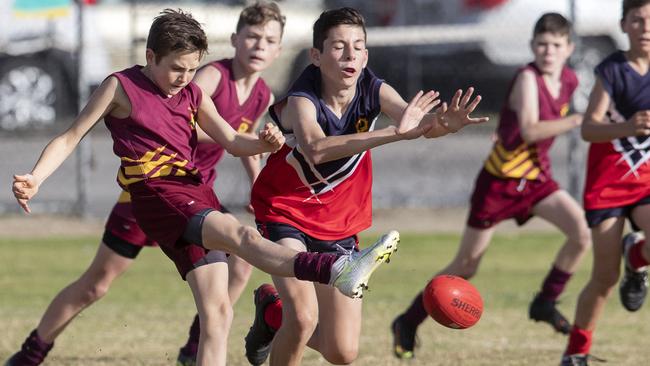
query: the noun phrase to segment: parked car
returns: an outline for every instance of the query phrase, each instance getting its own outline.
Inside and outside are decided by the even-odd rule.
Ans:
[[[48,8],[48,2],[5,0],[0,3],[0,130],[7,131],[46,129],[54,126],[56,121],[69,117],[75,113],[77,108],[79,64],[77,55],[79,27],[78,7],[72,2],[59,2],[62,6],[55,8]],[[84,44],[85,50],[82,63],[84,72],[84,84],[88,88],[99,84],[108,71],[108,58],[92,26],[92,7],[88,7],[84,14]]]

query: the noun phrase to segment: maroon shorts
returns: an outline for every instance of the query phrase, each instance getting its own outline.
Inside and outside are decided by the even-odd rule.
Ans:
[[[189,243],[183,237],[188,223],[193,216],[207,209],[220,210],[220,204],[212,188],[197,182],[190,178],[176,177],[165,177],[134,183],[128,186],[132,202],[132,212],[143,232],[158,243],[163,251],[175,264],[184,280],[187,273],[199,265],[226,261],[225,253],[218,251],[209,251],[197,243]]]
[[[118,238],[135,246],[143,247],[144,246],[157,246],[156,242],[149,239],[141,229],[132,213],[132,209],[131,202],[124,202],[118,201],[113,208],[108,218],[104,229],[113,236]]]
[[[559,189],[558,183],[551,179],[544,181],[536,181],[498,178],[483,169],[476,180],[474,191],[471,198],[471,207],[467,222],[468,226],[479,229],[485,229],[491,227],[504,220],[514,218],[518,225],[522,225],[533,216],[532,210],[535,205],[548,196]]]

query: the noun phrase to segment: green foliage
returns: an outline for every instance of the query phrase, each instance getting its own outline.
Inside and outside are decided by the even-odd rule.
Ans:
[[[421,345],[413,362],[399,362],[393,358],[389,328],[392,319],[409,305],[413,297],[437,271],[443,268],[454,255],[459,238],[455,235],[403,235],[400,248],[389,264],[379,269],[370,281],[370,291],[365,294],[363,329],[360,355],[355,365],[366,365],[557,365],[566,344],[566,337],[554,333],[549,326],[527,320],[527,305],[539,287],[563,239],[560,235],[528,233],[521,230],[521,234],[497,235],[484,259],[478,274],[472,281],[483,294],[485,305],[483,317],[475,327],[462,331],[447,329],[428,319],[419,329]],[[129,271],[117,280],[105,298],[82,313],[58,339],[46,365],[174,365],[179,346],[184,344],[195,310],[189,289],[178,276],[174,267],[159,249],[144,249]],[[98,238],[58,238],[43,240],[0,240],[0,329],[4,330],[0,342],[0,363],[18,349],[24,338],[36,325],[47,304],[60,289],[78,277],[94,257]],[[647,306],[636,313],[627,313],[619,303],[615,291],[606,308],[595,336],[593,352],[616,365],[645,364],[650,356],[645,340],[650,331],[650,317]],[[247,365],[243,352],[243,338],[252,320],[252,289],[260,283],[269,281],[269,277],[256,271],[251,282],[235,309],[235,317],[230,336],[228,365]],[[561,298],[560,309],[572,320],[577,295],[587,279],[591,262],[589,255]],[[305,355],[304,365],[325,364],[319,354],[310,350]],[[375,237],[366,235],[361,242],[366,245]]]

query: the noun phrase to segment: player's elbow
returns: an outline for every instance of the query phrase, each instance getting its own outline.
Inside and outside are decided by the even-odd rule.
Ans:
[[[320,150],[317,144],[307,144],[303,147],[302,151],[306,159],[314,164],[320,164],[326,162],[326,157],[322,150]]]
[[[539,139],[537,135],[533,132],[529,130],[522,130],[521,135],[522,139],[525,143],[530,144],[537,142],[538,138]]]

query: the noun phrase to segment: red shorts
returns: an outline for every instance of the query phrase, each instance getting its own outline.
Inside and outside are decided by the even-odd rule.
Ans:
[[[537,181],[498,178],[492,175],[483,168],[476,179],[474,191],[471,198],[471,207],[467,222],[468,226],[479,229],[485,229],[491,227],[504,220],[514,218],[518,225],[522,225],[533,216],[532,210],[536,204],[560,188],[555,180]]]
[[[207,209],[220,210],[220,204],[212,188],[197,182],[190,178],[178,177],[165,177],[134,183],[128,186],[132,202],[132,212],[140,227],[147,237],[156,241],[164,252],[175,264],[181,276],[185,279],[186,274],[200,264],[208,259],[210,263],[225,261],[225,253],[217,251],[210,251],[199,245],[185,241],[183,235],[190,218],[198,213]],[[206,255],[211,252],[210,256]]]

